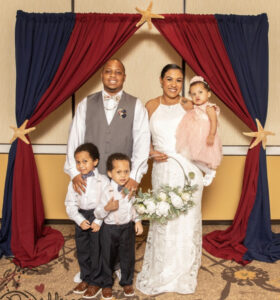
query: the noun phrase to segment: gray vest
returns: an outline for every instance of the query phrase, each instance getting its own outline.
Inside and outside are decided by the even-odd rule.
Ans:
[[[136,102],[136,98],[124,92],[123,92],[121,100],[120,100],[116,111],[110,125],[108,125],[104,109],[102,96],[102,92],[98,92],[87,97],[87,102],[86,119],[85,142],[90,142],[94,144],[98,147],[100,154],[100,159],[98,167],[99,172],[106,175],[106,162],[109,155],[116,152],[124,153],[131,158],[133,149],[133,128],[134,114]]]

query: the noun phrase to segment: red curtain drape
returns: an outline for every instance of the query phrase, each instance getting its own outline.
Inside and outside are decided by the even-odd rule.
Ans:
[[[217,21],[213,15],[170,15],[166,14],[164,21],[157,19],[153,19],[153,23],[161,33],[177,51],[196,73],[204,77],[215,94],[252,130],[256,132],[256,127],[246,107],[237,81],[218,29]],[[231,226],[226,231],[215,231],[205,236],[203,242],[203,247],[209,252],[215,256],[227,259],[233,259],[240,263],[244,264],[249,263],[241,258],[247,250],[243,245],[243,241],[246,235],[247,223],[248,218],[254,203],[257,187],[257,177],[259,165],[259,146],[248,151],[244,173],[242,192],[238,208]]]
[[[39,123],[47,116],[58,107],[70,96],[114,54],[134,33],[138,29],[135,25],[139,21],[140,15],[118,14],[96,14],[76,14],[76,20],[74,28],[67,47],[59,67],[49,87],[39,102],[37,107],[33,115],[29,121],[27,127],[32,127]],[[34,267],[46,263],[57,255],[59,249],[52,247],[53,242],[52,235],[48,233],[48,228],[43,226],[44,218],[44,213],[40,188],[36,165],[31,145],[27,145],[20,140],[18,142],[14,171],[13,196],[13,231],[11,243],[13,253],[15,257],[15,263],[23,267]],[[24,193],[24,202],[22,195]]]

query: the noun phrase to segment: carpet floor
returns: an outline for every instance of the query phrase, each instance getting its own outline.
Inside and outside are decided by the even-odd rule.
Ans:
[[[167,293],[151,297],[143,294],[136,290],[136,295],[129,298],[132,300],[177,300],[181,299],[192,300],[253,300],[280,300],[280,261],[276,262],[272,264],[255,261],[244,267],[234,262],[221,259],[212,256],[203,249],[202,260],[202,264],[198,276],[198,285],[195,294],[189,295],[182,295],[174,293]],[[71,292],[75,286],[73,278],[79,269],[76,257],[74,234],[74,225],[52,225],[52,227],[61,231],[65,239],[65,243],[60,253],[58,258],[46,264],[33,269],[22,269],[14,265],[10,259],[4,258],[0,260],[0,299],[11,300],[19,300],[23,299],[32,300],[77,300],[84,298]],[[145,239],[147,234],[148,226],[146,226],[144,235],[137,238],[136,245],[136,254],[135,277],[141,269],[145,247]],[[127,299],[124,295],[122,289],[118,284],[118,280],[116,278],[113,290],[114,299]],[[203,233],[226,228],[227,226],[208,225],[203,227]],[[273,225],[273,232],[280,232],[280,225]],[[102,296],[98,295],[96,299],[100,300]]]

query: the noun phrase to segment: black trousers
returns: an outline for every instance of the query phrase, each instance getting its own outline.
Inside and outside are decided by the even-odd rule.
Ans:
[[[75,237],[77,253],[78,262],[80,267],[81,275],[80,274],[81,279],[91,285],[95,285],[100,286],[102,285],[101,277],[101,266],[100,249],[99,232],[92,232],[91,228],[87,230],[82,230],[77,224],[75,227]],[[89,210],[85,210],[79,209],[79,212],[91,223],[95,218],[93,213],[94,211],[93,209]]]
[[[120,261],[121,277],[120,285],[123,286],[128,285],[132,285],[133,281],[134,272],[135,256],[135,240],[134,223],[130,222],[122,225],[110,225],[103,223],[100,237],[102,256],[102,276],[104,287],[113,287],[113,279],[112,275],[115,268],[114,268],[116,260],[119,256]]]

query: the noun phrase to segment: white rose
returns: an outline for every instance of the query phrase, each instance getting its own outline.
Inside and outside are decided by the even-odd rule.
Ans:
[[[182,187],[178,187],[178,192],[181,193],[183,189]]]
[[[153,198],[149,198],[145,200],[144,199],[144,204],[146,207],[150,204],[148,203],[154,203],[154,202]]]
[[[164,216],[164,217],[168,216],[168,212],[170,208],[170,205],[166,202],[159,202],[157,205],[156,210],[156,214],[159,216]]]
[[[156,209],[156,206],[154,202],[152,201],[148,201],[150,202],[146,201],[148,202],[147,205],[146,212],[151,215],[154,213],[155,213]]]
[[[167,197],[167,195],[165,193],[161,191],[158,196],[162,201],[166,201]]]
[[[183,202],[181,198],[182,197],[180,197],[176,194],[172,192],[169,193],[171,200],[171,201],[174,207],[178,209],[181,209],[183,206]]]
[[[137,205],[135,206],[137,213],[141,214],[140,215],[144,214],[146,209],[144,205],[142,204]]]
[[[182,195],[181,196],[184,201],[186,201],[190,200],[190,194],[188,193],[182,193]]]

